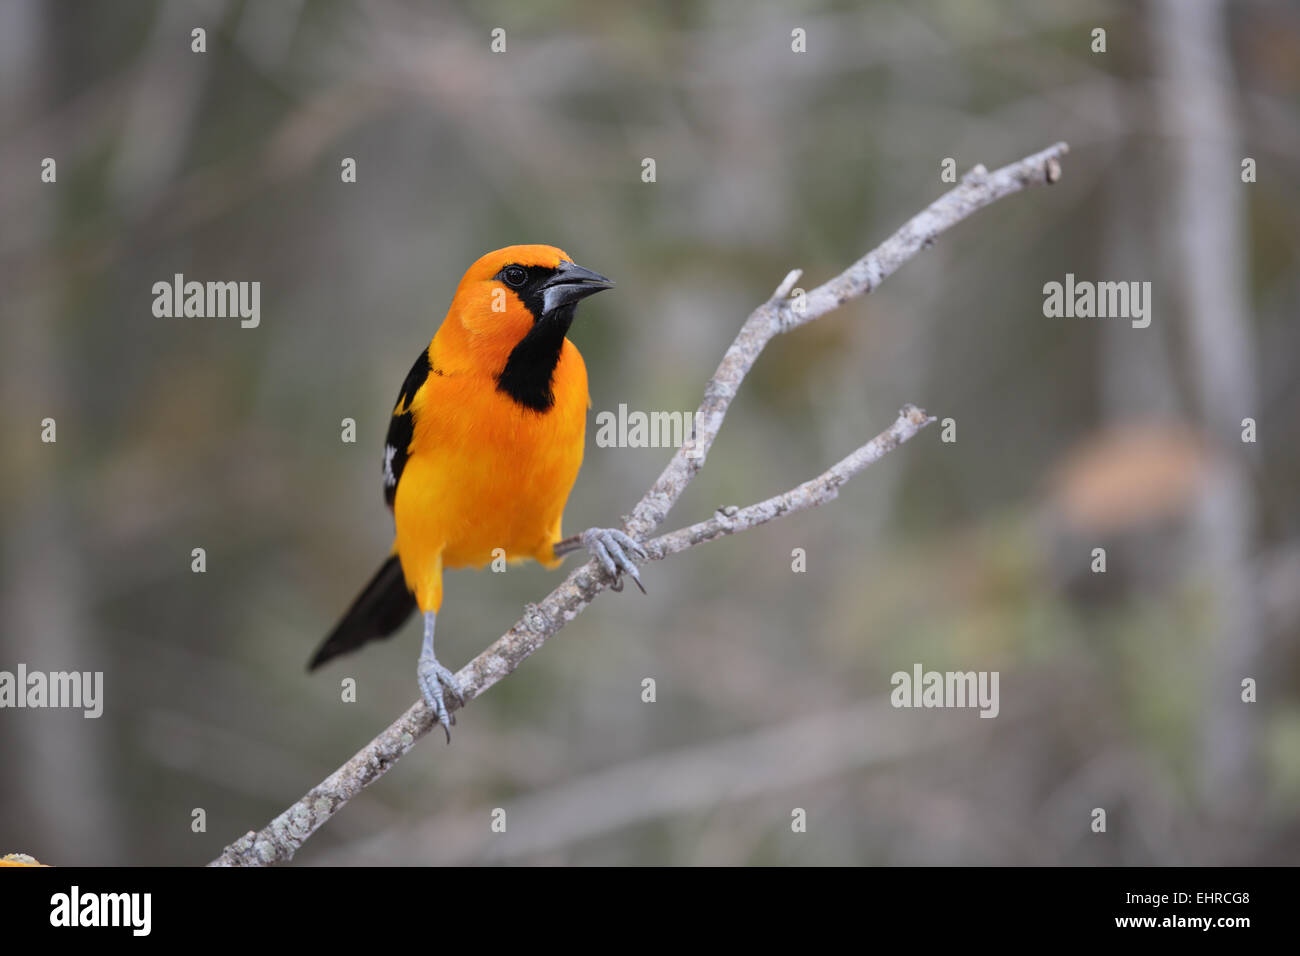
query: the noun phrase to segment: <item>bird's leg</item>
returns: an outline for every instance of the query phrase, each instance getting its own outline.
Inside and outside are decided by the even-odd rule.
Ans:
[[[583,546],[614,579],[613,590],[622,590],[621,574],[627,573],[644,595],[645,589],[640,580],[636,564],[628,554],[634,554],[644,559],[648,556],[644,549],[634,540],[621,530],[610,528],[592,528],[580,534],[564,539],[553,546],[554,553],[559,557]]]
[[[418,684],[426,704],[435,715],[445,731],[447,742],[450,743],[450,726],[455,724],[455,717],[449,713],[444,701],[444,685],[460,705],[464,706],[464,695],[453,673],[437,660],[434,650],[434,636],[436,621],[436,612],[431,610],[424,613],[424,639],[417,667]]]

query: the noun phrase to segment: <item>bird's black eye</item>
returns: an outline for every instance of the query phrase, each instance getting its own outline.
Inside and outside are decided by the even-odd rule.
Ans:
[[[526,271],[522,268],[518,266],[507,266],[503,272],[503,276],[506,283],[514,288],[518,288],[524,285],[527,277]]]

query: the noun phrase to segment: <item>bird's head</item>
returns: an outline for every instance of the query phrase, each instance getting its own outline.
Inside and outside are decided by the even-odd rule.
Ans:
[[[481,257],[466,272],[457,290],[453,310],[460,323],[472,335],[515,346],[539,326],[562,326],[561,336],[568,330],[577,301],[614,285],[602,275],[578,265],[562,250],[549,245],[516,245],[497,250]]]
[[[450,347],[439,351],[439,360],[496,376],[499,388],[527,407],[542,411],[553,405],[552,378],[579,300],[613,286],[608,278],[576,264],[564,251],[549,245],[516,245],[494,251],[478,259],[462,278],[446,320],[437,336]]]

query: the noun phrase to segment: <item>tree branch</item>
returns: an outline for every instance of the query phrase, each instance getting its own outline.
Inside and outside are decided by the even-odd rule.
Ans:
[[[902,409],[893,425],[819,476],[804,483],[789,491],[744,508],[731,506],[718,509],[712,518],[652,539],[642,545],[652,560],[657,560],[717,538],[747,530],[780,517],[829,502],[837,497],[839,488],[855,475],[913,436],[935,419],[913,405],[907,405]]]
[[[870,291],[936,237],[977,210],[1030,185],[1056,182],[1060,175],[1060,159],[1069,148],[1061,143],[989,174],[978,165],[959,184],[905,224],[885,242],[830,281],[795,299],[787,299],[801,273],[793,270],[764,304],[750,314],[708,385],[695,419],[695,435],[674,456],[626,520],[624,527],[633,538],[644,541],[659,526],[702,465],[742,381],[765,346],[776,335],[809,322]],[[359,752],[260,831],[246,833],[209,865],[264,865],[288,861],[307,838],[361,790],[387,772],[433,725],[432,716],[421,699]],[[892,426],[821,475],[788,492],[747,507],[721,509],[711,519],[645,542],[646,551],[656,559],[833,499],[846,481],[912,436],[931,420],[923,411],[907,405]],[[596,595],[613,583],[596,562],[590,561],[572,571],[540,604],[527,604],[524,615],[508,632],[456,673],[467,703],[501,680],[590,604]]]

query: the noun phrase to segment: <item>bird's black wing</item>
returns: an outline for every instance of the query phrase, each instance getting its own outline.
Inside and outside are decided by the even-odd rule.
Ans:
[[[427,347],[416,359],[404,381],[393,412],[386,438],[382,467],[385,500],[389,507],[393,507],[398,484],[408,457],[410,445],[413,439],[414,419],[411,404],[416,393],[424,383],[432,369]]]

